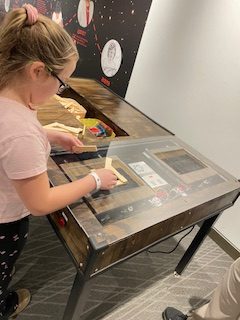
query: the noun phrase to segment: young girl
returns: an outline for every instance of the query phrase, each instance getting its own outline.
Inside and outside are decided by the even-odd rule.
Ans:
[[[0,26],[0,320],[14,317],[26,307],[30,300],[30,293],[26,288],[15,291],[8,290],[12,269],[25,244],[28,232],[28,217],[30,213],[36,216],[45,215],[64,207],[97,188],[110,189],[116,184],[116,177],[109,169],[99,169],[77,181],[50,189],[47,172],[47,160],[50,150],[49,141],[56,143],[70,151],[73,146],[82,145],[79,140],[67,134],[44,131],[36,117],[36,106],[42,103],[56,93],[70,76],[75,69],[78,58],[78,53],[71,38],[64,29],[46,17],[38,14],[37,9],[28,4],[23,7],[8,13]]]

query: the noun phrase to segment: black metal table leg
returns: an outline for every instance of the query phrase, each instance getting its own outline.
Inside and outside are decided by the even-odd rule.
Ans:
[[[205,220],[201,227],[189,246],[175,269],[175,274],[180,275],[188,264],[196,251],[207,235],[211,227],[219,215],[220,213],[216,215]]]
[[[80,275],[82,274],[77,273],[71,291],[67,304],[66,308],[64,313],[63,320],[80,320],[81,313],[82,313],[91,289],[91,280],[85,281],[85,279]]]

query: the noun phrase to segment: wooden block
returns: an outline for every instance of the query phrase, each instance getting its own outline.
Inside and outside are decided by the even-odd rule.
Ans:
[[[125,184],[125,183],[119,180],[117,180],[117,182],[115,186],[119,186]]]
[[[106,169],[112,170],[115,175],[116,175],[118,180],[116,185],[118,186],[118,185],[122,184],[127,183],[127,179],[116,170],[112,165],[112,158],[108,157],[106,157],[105,166]]]
[[[111,169],[116,176],[117,176],[118,180],[122,182],[123,183],[127,183],[127,179],[122,175],[113,167],[111,167]]]
[[[49,127],[45,129],[61,132],[68,133],[71,133],[67,130],[62,128],[53,127]],[[71,134],[76,135],[74,133]]]
[[[97,150],[97,146],[95,145],[85,145],[81,146],[74,146],[72,147],[72,151],[75,153],[92,152],[96,152]]]
[[[45,128],[49,128],[54,127],[57,123],[58,122],[54,122],[43,126]]]
[[[85,135],[86,128],[86,125],[85,124],[82,130],[82,135],[81,133],[82,137]]]
[[[81,128],[77,128],[65,125],[61,123],[55,122],[44,126],[44,128],[57,130],[60,131],[71,132],[69,133],[79,134],[82,130]],[[60,130],[61,129],[63,130]]]
[[[81,117],[81,118],[85,118],[86,113],[86,109],[75,100],[71,98],[64,98],[57,95],[55,95],[54,98],[65,108],[71,113],[75,114]]]
[[[106,157],[105,164],[105,168],[107,169],[111,169],[112,167],[112,158],[108,157]]]
[[[81,128],[77,128],[69,126],[64,125],[62,124],[58,124],[57,126],[67,130],[69,131],[77,134],[81,132],[83,130]]]

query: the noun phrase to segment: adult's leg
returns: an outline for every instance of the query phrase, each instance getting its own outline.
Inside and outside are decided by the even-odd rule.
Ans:
[[[209,303],[199,308],[192,312],[192,316],[193,320],[240,320],[240,258],[238,258],[230,267],[223,279],[214,292],[212,297]]]
[[[9,291],[8,287],[11,280],[11,273],[16,261],[25,245],[27,239],[29,223],[28,217],[27,217],[15,222],[0,224],[0,318],[5,319],[14,312],[18,305],[18,295],[13,291]]]

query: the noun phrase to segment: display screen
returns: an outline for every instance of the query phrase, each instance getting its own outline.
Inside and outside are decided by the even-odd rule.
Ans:
[[[165,163],[177,173],[180,175],[186,174],[192,172],[206,168],[206,166],[199,160],[189,153],[184,149],[177,149],[179,150],[175,150],[163,152],[154,152],[155,156],[157,156],[157,158],[161,160]]]
[[[179,174],[184,174],[199,170],[203,169],[205,166],[199,161],[193,157],[188,154],[182,154],[184,155],[180,155],[162,159],[162,161],[163,161],[175,171]]]

